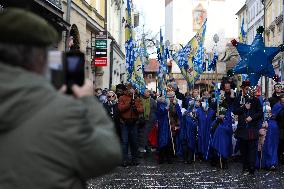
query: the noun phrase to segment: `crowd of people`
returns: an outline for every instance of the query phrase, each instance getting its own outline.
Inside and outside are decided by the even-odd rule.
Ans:
[[[142,95],[130,84],[124,85],[118,84],[115,91],[96,89],[95,94],[98,100],[102,102],[109,115],[115,123],[117,133],[120,137],[123,151],[123,159],[122,166],[139,165],[138,158],[142,154],[151,152],[153,148],[156,148],[158,156],[156,161],[160,164],[165,162],[169,163],[173,163],[177,157],[182,158],[185,164],[191,164],[197,160],[208,161],[213,166],[217,166],[223,169],[228,169],[228,160],[233,159],[239,159],[231,157],[240,157],[243,167],[244,174],[253,174],[257,168],[275,170],[280,163],[283,163],[283,150],[284,128],[283,124],[284,104],[284,97],[281,84],[277,83],[274,87],[274,92],[271,98],[267,99],[258,92],[255,87],[251,87],[249,81],[242,81],[241,90],[237,92],[235,90],[236,85],[231,78],[223,78],[221,85],[219,90],[211,91],[194,89],[184,95],[179,90],[173,78],[167,86],[167,91],[163,96],[146,89]],[[128,149],[130,149],[131,155],[129,158]]]

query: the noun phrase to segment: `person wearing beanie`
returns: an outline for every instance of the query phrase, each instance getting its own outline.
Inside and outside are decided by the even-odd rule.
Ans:
[[[262,127],[259,131],[259,135],[258,150],[259,153],[256,165],[256,167],[265,169],[274,170],[275,170],[278,165],[278,154],[279,135],[279,131],[278,126],[276,120],[272,117],[271,108],[270,106],[265,104],[263,107],[264,115],[264,120],[265,120],[262,125]]]
[[[23,188],[30,189],[44,189],[59,188],[64,189],[85,188],[88,180],[107,173],[114,169],[121,161],[121,148],[112,121],[107,115],[102,106],[93,96],[93,83],[87,79],[83,86],[72,85],[73,96],[57,91],[46,77],[47,73],[47,50],[59,41],[57,32],[46,20],[27,10],[16,8],[7,8],[0,12],[0,100],[0,131],[1,135],[0,146],[1,159],[0,164],[0,189],[7,189]]]

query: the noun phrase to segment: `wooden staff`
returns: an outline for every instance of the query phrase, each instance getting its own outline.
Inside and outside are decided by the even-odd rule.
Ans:
[[[222,163],[222,159],[221,154],[219,154],[220,160],[220,166],[221,170],[223,167]]]
[[[174,139],[173,141],[173,136],[171,128],[170,119],[170,114],[168,110],[168,116],[169,120],[168,118],[169,122],[169,125],[171,137],[171,140],[173,149],[174,155],[176,154],[175,150]]]

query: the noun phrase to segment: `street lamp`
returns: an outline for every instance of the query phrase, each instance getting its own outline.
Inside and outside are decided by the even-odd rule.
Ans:
[[[216,46],[219,41],[219,37],[216,33],[213,37],[213,40],[216,44]]]
[[[218,43],[220,39],[218,35],[219,34],[215,34],[213,37],[213,42],[214,40],[215,44],[213,48],[213,51],[218,52],[217,46],[217,42]],[[217,66],[217,62],[216,65],[215,70],[216,84],[218,81],[218,77]]]
[[[269,88],[268,84],[269,86],[269,78],[265,77],[264,76],[265,90],[265,96],[268,97]],[[261,2],[263,5],[264,15],[264,19],[263,23],[264,25],[264,30],[267,28],[265,26],[266,25],[266,21],[265,17],[266,11],[265,4],[265,0],[261,0]],[[263,38],[264,46],[265,44],[265,30],[264,32],[263,36],[264,34]],[[262,81],[261,84],[263,83]]]

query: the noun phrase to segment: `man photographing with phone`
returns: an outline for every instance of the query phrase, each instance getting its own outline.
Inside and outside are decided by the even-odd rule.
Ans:
[[[81,189],[86,188],[85,181],[94,177],[108,172],[121,162],[121,152],[118,138],[115,133],[113,124],[108,118],[102,107],[92,96],[93,92],[92,84],[89,80],[81,87],[77,85],[72,85],[73,96],[67,96],[55,90],[45,77],[47,66],[47,47],[56,42],[58,38],[57,32],[44,20],[30,12],[19,9],[11,8],[0,13],[0,26],[1,30],[0,41],[0,138],[0,188],[11,189],[17,188],[42,189],[58,188],[75,189]]]

